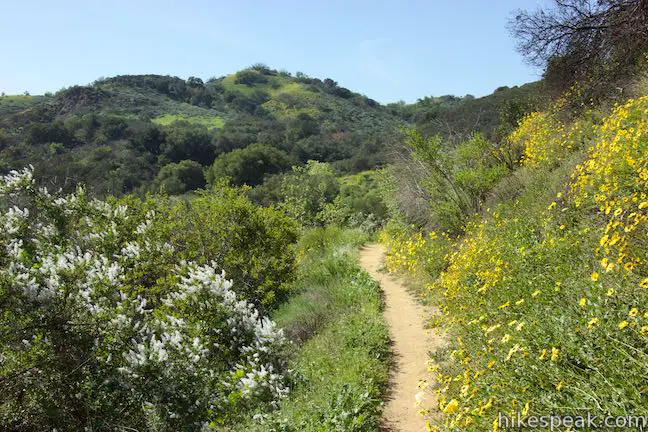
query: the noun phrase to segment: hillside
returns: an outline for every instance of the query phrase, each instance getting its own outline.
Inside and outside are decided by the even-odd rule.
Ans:
[[[203,173],[220,155],[255,144],[262,144],[263,160],[273,160],[268,172],[275,173],[311,159],[334,163],[340,172],[355,172],[382,164],[385,160],[384,149],[397,139],[400,120],[375,101],[339,86],[331,79],[321,80],[272,70],[260,64],[236,73],[207,81],[155,75],[123,76],[98,80],[87,86],[77,86],[62,90],[51,96],[3,96],[0,103],[0,171],[33,164],[40,179],[47,179],[48,184],[67,189],[78,183],[85,183],[95,195],[118,194],[135,191],[156,190],[163,184],[170,193],[180,193],[205,185]]]
[[[410,104],[398,103],[386,105],[389,110],[409,123],[415,124],[420,131],[426,134],[439,134],[455,140],[468,137],[471,133],[479,132],[490,138],[499,138],[516,125],[524,113],[529,112],[546,104],[547,100],[542,95],[542,82],[533,82],[518,86],[509,87],[505,86],[498,87],[492,94],[477,98],[471,95],[466,95],[462,97],[451,95],[422,97],[416,103]]]
[[[340,86],[331,79],[320,79],[273,70],[260,64],[238,72],[205,82],[193,76],[186,80],[175,77],[156,75],[137,75],[102,78],[87,86],[75,86],[47,96],[0,96],[0,173],[31,164],[36,167],[37,179],[51,186],[71,190],[78,184],[85,184],[94,195],[157,192],[162,186],[169,194],[179,194],[202,187],[222,177],[230,177],[234,184],[260,185],[267,174],[277,174],[310,160],[333,163],[337,173],[352,173],[385,165],[400,139],[402,126],[413,123],[422,131],[454,139],[478,131],[492,137],[513,127],[522,115],[538,103],[539,84],[535,83],[513,88],[503,87],[482,98],[446,96],[421,98],[415,105],[391,104],[383,106],[371,99]]]
[[[567,99],[559,99],[549,109],[527,115],[505,140],[511,148],[519,150],[520,160],[510,172],[497,170],[499,160],[490,149],[473,140],[459,147],[446,177],[440,177],[435,169],[445,160],[433,151],[436,142],[413,134],[407,137],[416,158],[428,168],[425,186],[436,200],[428,216],[428,229],[418,230],[403,223],[403,214],[395,216],[380,237],[389,247],[387,269],[408,274],[420,288],[421,295],[439,307],[441,314],[431,318],[433,326],[449,333],[449,346],[432,354],[439,366],[432,369],[440,386],[428,389],[438,400],[437,410],[428,411],[430,430],[495,431],[508,428],[516,415],[539,418],[548,413],[566,412],[581,422],[589,415],[599,415],[599,427],[615,418],[629,429],[641,431],[647,399],[646,376],[648,361],[648,284],[646,231],[648,218],[648,141],[645,135],[648,107],[644,81],[635,98],[617,102],[611,107],[589,107],[577,116],[568,116],[564,109]],[[481,179],[494,179],[478,204],[455,210],[450,204],[462,203],[478,191]],[[467,153],[474,159],[471,166],[461,161]]]

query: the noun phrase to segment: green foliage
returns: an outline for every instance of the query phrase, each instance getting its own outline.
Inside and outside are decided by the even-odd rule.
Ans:
[[[74,140],[70,133],[62,122],[54,122],[52,123],[35,123],[30,126],[27,139],[30,144],[35,145],[49,143],[60,143],[70,147],[74,144]]]
[[[0,129],[9,131],[0,150],[0,170],[32,164],[37,168],[38,180],[71,191],[80,183],[87,185],[89,193],[102,196],[145,190],[165,165],[191,159],[208,168],[219,155],[254,144],[261,144],[284,150],[297,163],[313,160],[337,162],[336,169],[346,174],[372,168],[385,162],[387,145],[393,141],[398,120],[380,105],[335,84],[302,75],[295,77],[258,64],[235,74],[203,81],[195,77],[184,80],[175,77],[151,75],[123,76],[99,80],[88,86],[74,86],[47,97],[0,97]],[[111,147],[102,158],[96,158],[95,147]]]
[[[179,162],[186,159],[194,160],[198,162],[202,165],[207,165],[213,162],[214,158],[214,148],[211,142],[211,136],[208,131],[204,126],[192,125],[188,123],[176,122],[173,126],[166,131],[166,138],[161,148],[163,155],[173,162]]]
[[[237,72],[235,75],[235,83],[244,85],[251,86],[255,84],[263,84],[267,82],[267,79],[264,74],[252,69],[247,69]]]
[[[245,299],[264,309],[272,308],[284,300],[288,294],[289,285],[295,275],[295,257],[292,245],[297,239],[297,226],[290,218],[273,209],[256,207],[245,195],[245,189],[230,188],[221,182],[210,191],[203,191],[188,199],[175,202],[159,201],[157,211],[167,215],[162,222],[154,228],[160,239],[174,244],[179,258],[205,264],[214,261],[235,281],[234,289]]]
[[[406,131],[406,144],[413,152],[411,157],[420,162],[425,170],[423,185],[430,201],[434,203],[430,208],[431,214],[430,223],[441,231],[460,232],[467,218],[478,212],[487,192],[503,177],[509,172],[509,168],[498,159],[496,148],[480,134],[476,134],[454,148],[445,143],[440,136],[424,137],[412,128]]]
[[[290,280],[294,259],[290,246],[295,239],[294,224],[275,211],[255,208],[235,191],[226,189],[172,206],[165,200],[140,201],[131,197],[102,201],[89,199],[82,189],[71,195],[50,195],[45,188],[36,188],[30,169],[0,177],[0,246],[0,350],[0,424],[6,430],[142,430],[191,431],[225,427],[245,415],[247,410],[271,407],[288,393],[284,337],[272,321],[259,313],[251,302],[275,299],[275,291],[284,280]],[[243,278],[233,284],[221,272],[221,263]]]
[[[387,328],[382,318],[380,292],[377,283],[361,270],[356,262],[355,250],[367,238],[362,232],[330,228],[317,228],[306,233],[300,242],[301,272],[296,284],[300,291],[278,310],[273,317],[299,345],[290,364],[300,378],[296,381],[289,398],[280,404],[277,411],[259,414],[255,420],[243,423],[233,430],[314,432],[333,431],[374,431],[378,429],[381,400],[388,380],[389,342]]]
[[[211,116],[189,116],[181,114],[171,114],[169,113],[152,119],[152,122],[164,126],[169,126],[176,122],[185,122],[204,126],[209,129],[221,129],[224,125],[224,120],[217,116],[209,117]]]
[[[518,109],[528,112],[538,109],[544,103],[541,91],[541,83],[536,82],[519,86],[498,88],[492,94],[478,98],[468,95],[461,97],[452,96],[428,97],[421,98],[414,104],[391,104],[387,107],[395,114],[400,116],[415,124],[420,131],[427,135],[441,134],[446,140],[459,140],[464,139],[476,131],[497,142],[501,136],[500,126],[503,121],[507,122],[515,116],[507,116]]]
[[[324,222],[322,213],[327,203],[332,203],[339,191],[339,185],[332,167],[328,164],[313,161],[309,161],[305,167],[294,167],[292,173],[283,176],[280,185],[281,200],[279,207],[306,226],[320,225]]]
[[[184,193],[190,191],[204,187],[206,183],[203,171],[203,167],[195,161],[185,160],[176,164],[172,163],[164,166],[158,173],[155,179],[148,187],[153,193],[161,190],[171,195],[179,195]]]
[[[381,227],[388,216],[388,210],[384,200],[380,182],[383,173],[372,171],[368,171],[353,175],[340,178],[340,191],[332,203],[328,203],[323,210],[322,218],[329,224],[334,224],[340,226],[355,227],[367,232],[373,232]]]
[[[207,171],[207,179],[210,183],[214,183],[221,179],[227,178],[235,185],[247,185],[254,186],[262,183],[265,176],[269,174],[275,174],[283,171],[289,168],[293,165],[294,161],[286,152],[271,146],[260,144],[255,144],[242,149],[237,149],[219,156],[214,163]]]

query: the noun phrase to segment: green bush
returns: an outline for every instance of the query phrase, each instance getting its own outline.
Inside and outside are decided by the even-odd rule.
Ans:
[[[258,210],[231,190],[197,199],[195,205],[180,203],[167,212],[168,202],[151,200],[143,202],[131,198],[103,201],[89,199],[82,189],[71,195],[50,195],[45,188],[36,188],[31,169],[0,176],[0,305],[0,423],[2,430],[116,430],[189,431],[219,429],[241,417],[249,409],[274,407],[289,391],[282,332],[244,297],[259,292],[268,298],[279,277],[293,263],[288,243],[294,240],[288,219],[266,210]],[[239,268],[233,274],[255,273],[260,290],[249,293],[220,273],[222,262],[230,266],[237,256]],[[190,220],[191,211],[213,211],[217,217]]]
[[[213,183],[220,179],[229,178],[234,185],[245,185],[254,186],[262,183],[265,176],[269,174],[276,174],[288,169],[293,165],[294,161],[286,152],[271,146],[260,144],[254,144],[242,149],[237,149],[219,156],[214,163],[207,171],[207,178],[210,183]]]
[[[148,189],[154,192],[162,190],[171,195],[179,195],[189,191],[204,187],[206,183],[203,171],[203,167],[197,162],[189,160],[185,160],[176,164],[172,163],[164,166],[158,173],[152,184],[148,185]]]
[[[158,200],[157,210],[165,215],[154,228],[160,240],[172,243],[179,258],[205,264],[215,261],[226,273],[227,277],[234,279],[234,290],[243,298],[264,309],[272,308],[287,297],[289,284],[295,277],[295,254],[292,246],[297,240],[298,228],[295,222],[280,212],[270,208],[258,208],[245,195],[246,190],[231,188],[221,183],[209,191],[202,191],[192,198],[174,202]]]

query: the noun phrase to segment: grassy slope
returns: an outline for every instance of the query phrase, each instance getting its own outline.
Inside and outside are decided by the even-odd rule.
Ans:
[[[199,115],[189,116],[181,114],[165,114],[151,120],[155,123],[164,126],[168,126],[178,121],[183,121],[192,124],[204,125],[207,129],[218,129],[222,128],[224,124],[224,120],[217,115],[210,116],[208,115]]]
[[[4,96],[0,96],[0,115],[7,114],[18,111],[26,109],[42,101],[47,99],[47,97],[41,96],[13,95],[6,95]]]
[[[440,274],[431,274],[430,293],[445,313],[438,324],[448,327],[456,339],[453,348],[437,355],[444,365],[439,372],[440,407],[445,414],[437,426],[442,430],[491,430],[499,412],[507,414],[538,415],[557,413],[578,415],[611,413],[615,415],[643,414],[648,403],[648,284],[646,231],[648,188],[646,125],[648,98],[629,107],[622,107],[594,128],[593,138],[581,140],[586,122],[581,120],[572,129],[553,124],[542,124],[528,134],[527,152],[537,158],[505,179],[494,191],[486,212],[469,225],[465,235],[454,243]],[[435,240],[415,241],[394,253],[392,265],[401,267],[426,261],[437,255]]]
[[[302,269],[296,288],[300,291],[272,316],[294,342],[295,351],[290,365],[298,377],[289,398],[282,402],[278,410],[268,415],[261,421],[250,421],[236,430],[327,431],[377,431],[377,421],[381,406],[380,398],[387,382],[389,354],[387,329],[382,317],[379,286],[357,264],[356,249],[366,239],[364,235],[356,231],[325,228],[307,233],[301,243]]]

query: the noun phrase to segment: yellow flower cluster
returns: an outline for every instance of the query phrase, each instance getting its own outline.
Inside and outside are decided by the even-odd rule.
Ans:
[[[615,108],[598,129],[596,145],[590,148],[587,160],[576,167],[571,185],[571,198],[577,207],[594,202],[608,223],[602,230],[597,254],[602,256],[599,263],[604,272],[633,271],[640,263],[636,248],[645,247],[646,227],[648,220],[648,137],[645,133],[648,129],[648,96],[630,100],[624,104]]]
[[[437,234],[433,231],[425,233],[417,230],[413,227],[405,227],[391,221],[380,234],[379,241],[387,246],[386,261],[386,269],[390,272],[399,272],[403,271],[413,273],[424,271],[435,274],[435,268],[442,266],[444,259],[444,252],[451,239],[446,233]]]
[[[388,246],[388,251],[386,254],[386,267],[389,272],[405,271],[414,272],[419,268],[422,251],[425,249],[428,239],[420,232],[416,232],[408,236],[402,231],[391,236],[384,230],[380,236],[380,241]],[[433,231],[430,236],[437,236]]]
[[[432,370],[438,383],[440,421],[433,421],[428,430],[498,430],[497,412],[510,415],[546,410],[538,401],[550,398],[566,406],[580,407],[585,402],[577,395],[610,389],[610,379],[619,386],[636,389],[645,379],[646,364],[643,350],[648,336],[648,312],[639,306],[646,303],[648,292],[645,264],[648,212],[648,140],[645,135],[648,116],[648,97],[642,97],[618,107],[596,127],[577,122],[568,127],[559,122],[557,114],[532,114],[523,120],[510,139],[518,139],[526,148],[524,163],[532,168],[560,162],[585,141],[592,146],[587,152],[585,161],[575,169],[570,182],[550,205],[545,196],[531,190],[527,202],[508,202],[467,225],[463,237],[455,241],[450,252],[446,253],[448,238],[441,251],[437,250],[439,236],[404,230],[386,229],[380,239],[389,246],[388,271],[425,271],[430,256],[445,261],[427,287],[443,314],[439,320],[456,339],[443,366]],[[588,378],[579,380],[578,372],[571,368],[580,362],[590,362],[602,378],[598,388]],[[623,359],[636,357],[636,363],[625,364]],[[601,349],[610,349],[606,356],[596,354]],[[595,268],[590,268],[595,254],[597,263]],[[615,377],[623,364],[623,373]]]
[[[437,280],[429,286],[429,290],[443,293],[448,301],[467,290],[471,290],[479,294],[484,294],[489,290],[497,286],[503,279],[507,264],[503,259],[498,248],[494,246],[490,239],[485,236],[485,221],[469,223],[467,227],[466,238],[471,240],[461,243],[460,247],[448,256],[449,265],[446,270],[442,272]],[[467,274],[474,275],[468,283],[462,277]],[[496,224],[501,224],[502,220],[498,220]]]
[[[507,138],[509,145],[523,149],[521,164],[530,167],[541,167],[555,163],[564,158],[568,154],[579,148],[591,137],[593,130],[590,122],[582,120],[576,121],[568,126],[561,122],[556,111],[552,110],[546,112],[534,112],[527,115],[520,121],[519,127],[510,134]]]

